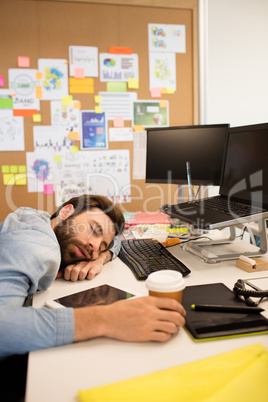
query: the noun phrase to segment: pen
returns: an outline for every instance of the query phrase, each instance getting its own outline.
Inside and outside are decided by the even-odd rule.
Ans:
[[[242,307],[232,306],[217,305],[199,304],[192,304],[190,309],[197,311],[225,312],[242,313],[251,313],[255,314],[260,313],[265,310],[264,309],[255,307],[248,307],[240,306]]]

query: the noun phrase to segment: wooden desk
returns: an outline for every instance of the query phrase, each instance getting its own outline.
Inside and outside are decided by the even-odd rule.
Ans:
[[[174,336],[169,342],[163,344],[151,342],[147,343],[129,343],[103,338],[96,339],[84,342],[30,353],[29,359],[26,398],[26,402],[55,402],[77,402],[77,391],[79,390],[106,384],[182,364],[257,343],[261,343],[268,348],[268,335],[249,336],[197,343],[191,339],[185,329],[180,329],[179,333]],[[146,295],[147,291],[144,282],[137,281],[129,268],[117,258],[106,265],[101,273],[91,281],[86,281],[73,283],[58,279],[47,291],[38,293],[34,299],[34,306],[39,307],[44,305],[44,300],[62,296],[106,283],[129,291],[135,294]],[[235,266],[235,261],[231,261],[214,264],[207,264],[200,261],[176,245],[169,250],[187,265],[192,271],[190,275],[185,278],[187,285],[218,282],[222,282],[232,288],[237,279],[247,279],[255,277],[268,277],[268,271],[248,273]],[[237,239],[234,245],[242,250],[252,246]],[[268,302],[264,302],[260,305],[266,309],[264,315],[268,316]],[[262,258],[268,261],[268,256]]]

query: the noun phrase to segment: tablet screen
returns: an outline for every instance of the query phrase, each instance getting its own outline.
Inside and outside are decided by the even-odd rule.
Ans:
[[[123,290],[113,287],[109,285],[105,284],[97,287],[76,293],[54,300],[56,302],[66,307],[71,307],[76,308],[88,306],[104,305],[111,304],[119,300],[128,299],[134,296],[134,295]]]

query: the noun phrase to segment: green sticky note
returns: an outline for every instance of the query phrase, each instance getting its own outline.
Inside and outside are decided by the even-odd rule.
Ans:
[[[57,162],[61,162],[61,155],[55,155],[54,157],[54,161]]]
[[[13,107],[13,99],[11,98],[0,98],[0,108],[3,109],[12,109]]]
[[[18,172],[21,173],[26,173],[26,165],[19,165],[18,168]]]
[[[16,165],[11,165],[10,168],[10,173],[17,173],[18,171],[18,166]]]
[[[2,173],[9,173],[10,171],[10,167],[7,165],[2,165]]]
[[[107,82],[107,91],[110,92],[126,92],[127,90],[127,83],[125,82]]]

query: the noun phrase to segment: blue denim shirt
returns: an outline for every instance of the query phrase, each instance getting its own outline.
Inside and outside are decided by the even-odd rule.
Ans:
[[[26,298],[32,295],[38,290],[46,290],[55,279],[60,265],[61,258],[59,245],[54,232],[51,227],[50,216],[47,212],[39,211],[29,208],[20,208],[15,212],[9,214],[4,222],[0,223],[0,250],[1,255],[0,266],[0,357],[16,354],[22,354],[35,350],[67,344],[73,342],[74,332],[74,317],[72,308],[58,309],[23,307]],[[113,251],[114,255],[118,254],[120,246],[120,241],[117,237]]]

